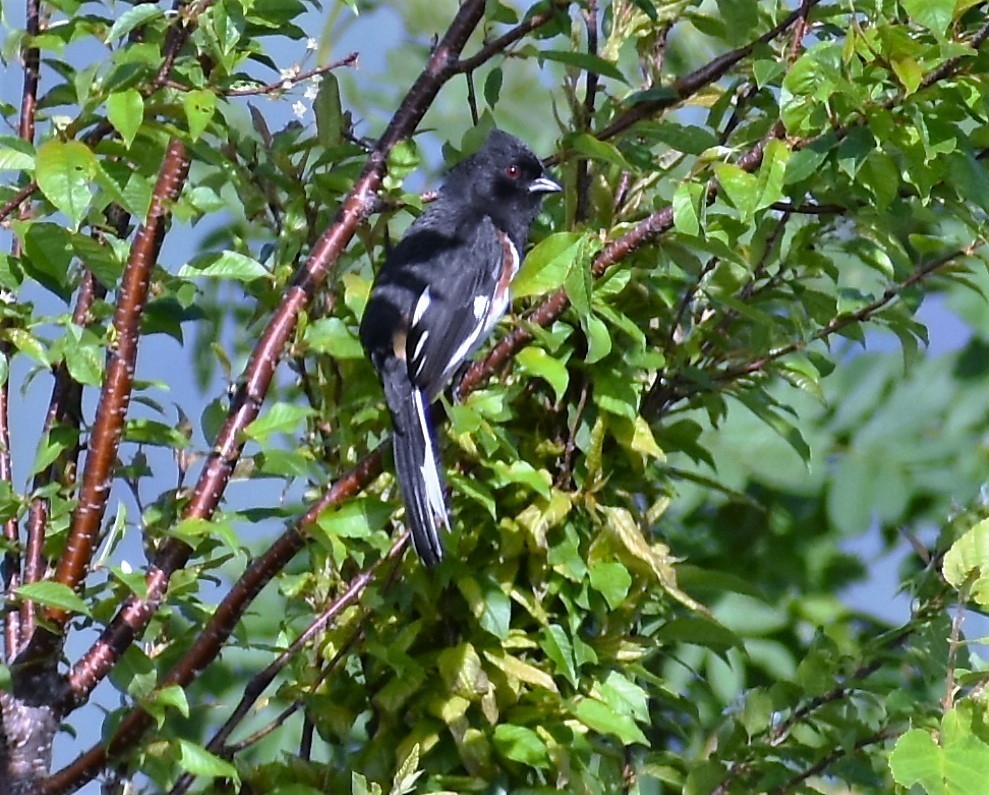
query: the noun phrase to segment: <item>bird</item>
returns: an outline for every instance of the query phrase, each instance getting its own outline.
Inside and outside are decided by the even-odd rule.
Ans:
[[[435,198],[417,218],[387,256],[374,281],[360,326],[360,340],[380,379],[392,421],[392,447],[395,469],[414,549],[426,568],[433,568],[444,558],[441,529],[449,530],[450,520],[445,500],[445,488],[431,412],[433,402],[487,338],[510,304],[510,283],[519,270],[530,231],[545,195],[562,189],[548,174],[539,160],[523,141],[499,129],[492,129],[482,146],[450,169]]]

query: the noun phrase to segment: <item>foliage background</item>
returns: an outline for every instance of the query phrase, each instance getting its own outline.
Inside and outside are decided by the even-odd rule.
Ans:
[[[5,791],[73,791],[99,775],[108,790],[391,791],[760,792],[979,792],[988,751],[978,634],[962,606],[984,608],[987,330],[982,240],[989,185],[985,172],[985,4],[969,2],[669,2],[332,4],[222,2],[183,6],[59,2],[29,6],[4,43],[5,80],[38,48],[42,89],[4,96],[13,135],[1,137],[5,310],[3,423],[14,434],[13,462],[1,461],[7,599],[3,709]],[[568,192],[546,208],[495,353],[467,375],[445,433],[457,523],[446,563],[430,575],[404,551],[389,465],[370,452],[388,437],[381,392],[354,336],[375,265],[424,201],[420,194],[495,121],[549,155]],[[840,598],[868,573],[854,540],[872,532],[902,555],[909,619]],[[928,356],[923,320],[950,314],[966,324],[953,350]],[[27,725],[41,760],[22,773],[11,739]],[[58,736],[66,766],[50,772],[43,745],[59,721],[79,733]],[[140,349],[133,386],[111,377],[130,340]],[[91,698],[108,709],[99,742],[80,704]],[[162,249],[142,248],[137,223],[152,231],[160,217]],[[62,410],[57,422],[44,425],[34,405]],[[81,384],[80,410],[64,389]],[[122,289],[129,274],[149,290]]]

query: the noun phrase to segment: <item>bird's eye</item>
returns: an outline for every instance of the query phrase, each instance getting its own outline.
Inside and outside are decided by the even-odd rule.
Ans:
[[[521,174],[521,169],[517,164],[513,164],[506,167],[505,172],[506,175],[513,180],[518,178]]]

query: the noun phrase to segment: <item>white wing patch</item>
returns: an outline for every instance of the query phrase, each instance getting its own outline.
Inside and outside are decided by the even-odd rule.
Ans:
[[[412,362],[417,364],[415,374],[418,375],[422,370],[425,362],[419,358],[430,333],[427,329],[420,335],[412,355]]]
[[[436,456],[433,448],[432,435],[426,418],[422,392],[418,389],[413,389],[412,394],[418,419],[421,425],[423,437],[425,441],[425,457],[420,467],[420,471],[425,485],[427,502],[434,518],[449,530],[449,521],[436,464]]]
[[[413,313],[411,325],[414,327],[420,322],[431,302],[431,298],[429,292],[429,287],[427,286],[420,295],[416,303]]]
[[[480,320],[485,316],[490,302],[488,297],[484,295],[476,295],[473,301],[473,312],[475,319]]]

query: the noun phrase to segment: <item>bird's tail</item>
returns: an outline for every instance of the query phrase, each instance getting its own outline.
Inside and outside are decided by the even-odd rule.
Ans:
[[[443,557],[440,528],[449,528],[449,519],[444,498],[444,481],[440,471],[428,400],[410,381],[404,367],[404,362],[396,361],[397,366],[383,377],[387,402],[393,421],[393,453],[398,481],[406,510],[406,521],[411,532],[413,545],[419,557],[427,567],[435,567]]]

